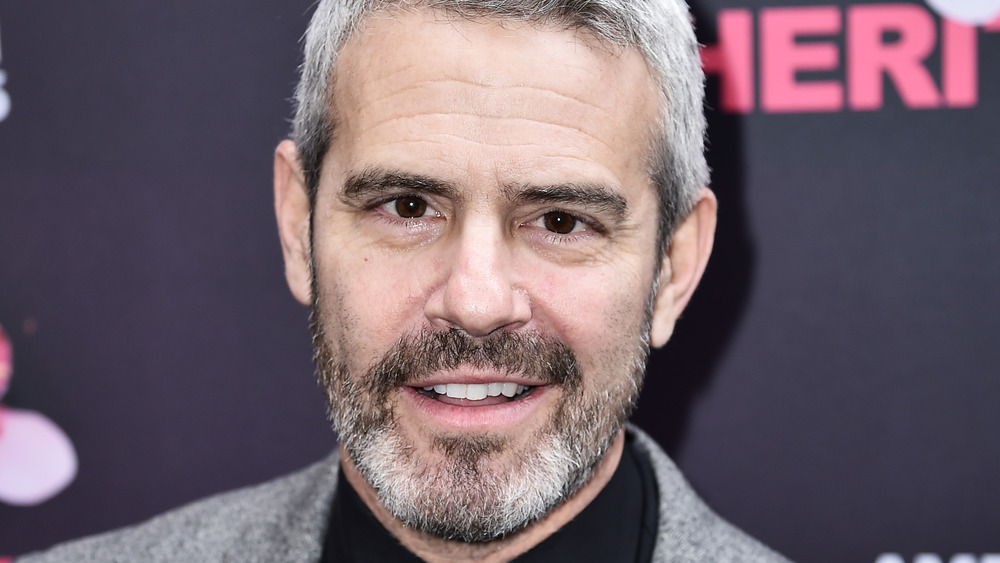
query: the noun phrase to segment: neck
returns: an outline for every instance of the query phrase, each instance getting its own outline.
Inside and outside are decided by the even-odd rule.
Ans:
[[[358,471],[344,448],[340,447],[342,469],[348,482],[384,527],[408,549],[422,559],[430,563],[462,563],[466,562],[503,563],[511,560],[537,545],[561,528],[580,513],[597,495],[612,477],[620,461],[624,445],[624,430],[615,439],[589,480],[574,494],[541,519],[522,530],[502,539],[484,543],[473,543],[443,539],[426,533],[406,525],[390,513],[379,500],[376,492]]]

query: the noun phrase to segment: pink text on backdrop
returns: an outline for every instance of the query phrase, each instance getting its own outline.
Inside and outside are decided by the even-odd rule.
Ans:
[[[947,19],[939,19],[921,5],[897,3],[842,6],[773,7],[761,9],[757,17],[758,46],[754,44],[754,13],[748,9],[724,9],[717,14],[718,43],[701,48],[706,73],[719,76],[721,109],[734,113],[746,113],[754,110],[759,86],[760,109],[766,113],[840,111],[846,107],[854,111],[877,110],[884,104],[883,77],[887,76],[905,106],[911,108],[972,107],[978,104],[978,44],[980,32],[1000,32],[1000,18],[987,26],[975,27]],[[798,73],[836,71],[843,67],[845,79],[803,79]],[[934,81],[927,59],[936,48],[940,49],[940,85]],[[755,83],[755,55],[759,61],[760,84]],[[843,50],[833,39],[844,34]]]

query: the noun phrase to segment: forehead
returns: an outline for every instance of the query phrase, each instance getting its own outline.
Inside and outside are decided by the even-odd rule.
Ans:
[[[450,180],[483,176],[514,183],[566,181],[597,182],[613,186],[649,185],[647,156],[660,108],[658,87],[638,49],[611,46],[587,30],[572,30],[536,22],[501,22],[485,19],[471,20],[428,9],[379,12],[368,16],[342,50],[334,77],[335,125],[334,151],[347,169],[381,165],[437,175],[454,175]]]

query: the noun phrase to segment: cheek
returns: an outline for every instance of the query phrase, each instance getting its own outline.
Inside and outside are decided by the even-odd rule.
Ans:
[[[404,254],[369,251],[339,253],[323,262],[317,259],[317,268],[320,272],[319,288],[328,337],[340,345],[352,371],[367,369],[370,362],[381,355],[402,336],[420,329],[424,305],[434,272],[439,271],[441,267],[432,261]]]
[[[649,284],[639,276],[622,273],[623,268],[602,268],[597,270],[580,269],[569,274],[565,271],[545,273],[541,278],[534,302],[540,325],[555,331],[574,351],[584,366],[596,364],[618,355],[617,351],[627,344],[631,347],[640,336]]]

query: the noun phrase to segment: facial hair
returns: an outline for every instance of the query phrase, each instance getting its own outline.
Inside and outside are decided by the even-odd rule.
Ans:
[[[310,321],[318,376],[328,402],[331,421],[350,458],[390,513],[407,525],[440,538],[471,542],[487,542],[505,537],[540,519],[579,490],[589,479],[634,408],[642,383],[649,342],[644,338],[621,366],[624,372],[609,387],[586,391],[580,367],[571,349],[558,340],[537,334],[502,331],[478,339],[457,328],[404,335],[363,374],[353,374],[348,368],[343,343],[336,348],[327,336],[316,283]],[[487,368],[514,375],[522,375],[557,389],[563,395],[546,423],[525,441],[527,447],[516,446],[500,433],[441,434],[430,437],[431,455],[418,451],[407,438],[394,412],[394,391],[431,373],[462,367]]]

